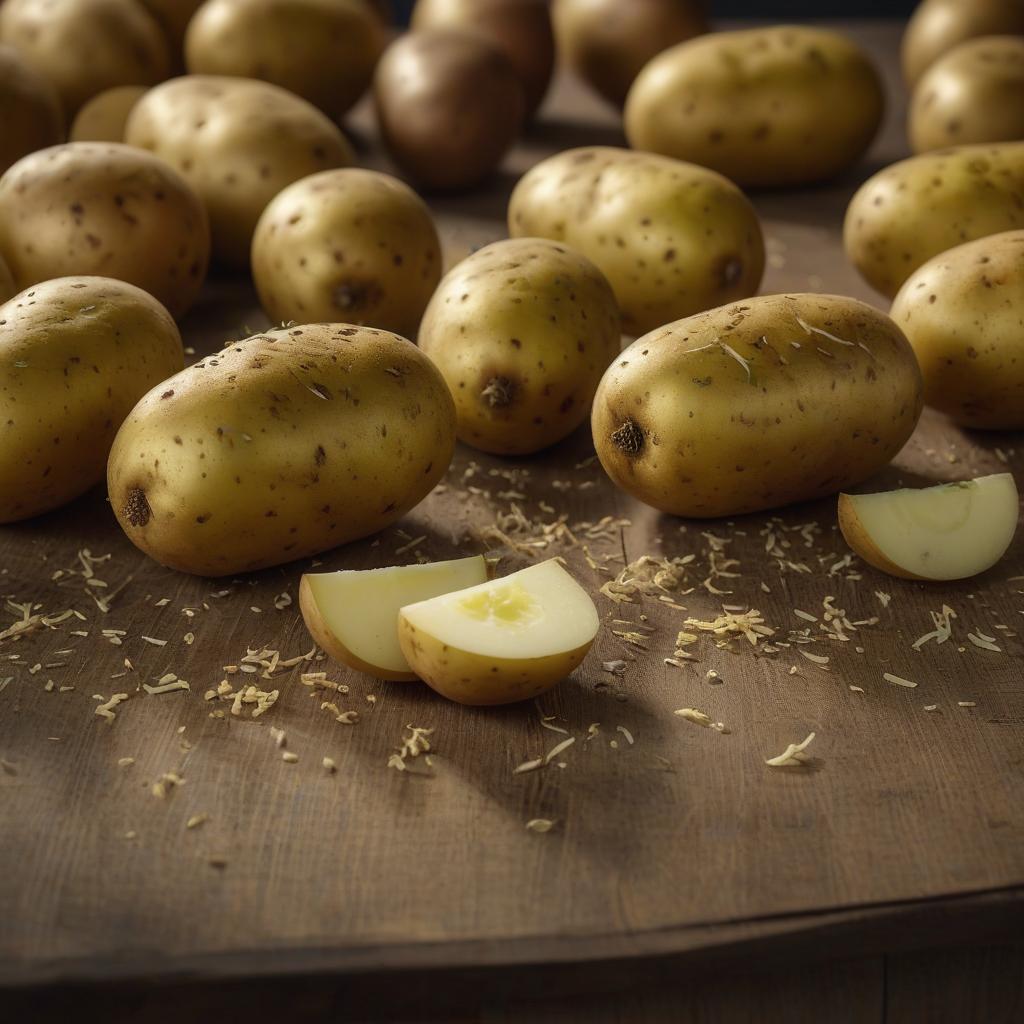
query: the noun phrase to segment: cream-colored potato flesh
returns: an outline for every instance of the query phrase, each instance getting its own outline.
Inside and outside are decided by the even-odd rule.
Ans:
[[[1002,473],[967,481],[920,489],[905,489],[873,494],[840,496],[840,525],[849,544],[867,561],[887,571],[902,570],[901,575],[928,580],[951,580],[972,577],[990,568],[1004,555],[1014,537],[1019,515],[1019,497],[1012,474]]]
[[[400,648],[397,631],[399,610],[404,606],[484,583],[487,578],[487,565],[482,555],[467,558],[433,563],[391,567],[360,571],[344,571],[304,575],[304,581],[315,604],[319,620],[316,631],[311,627],[315,639],[320,628],[324,628],[338,641],[328,651],[333,654],[352,653],[353,659],[342,659],[365,671],[377,669],[388,675],[414,677]],[[306,616],[308,625],[314,616]]]

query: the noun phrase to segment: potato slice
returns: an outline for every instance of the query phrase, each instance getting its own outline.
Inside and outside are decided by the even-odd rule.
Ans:
[[[595,639],[599,624],[598,613],[589,595],[556,560],[549,560],[504,577],[461,591],[402,608],[399,617],[399,641],[410,666],[432,689],[459,703],[475,705],[503,704],[532,698],[554,686],[580,664]]]
[[[306,626],[316,642],[334,659],[376,677],[391,680],[412,680],[416,678],[399,646],[397,628],[399,611],[403,606],[483,583],[487,578],[487,565],[482,555],[449,561],[357,571],[344,571],[302,575],[299,593],[300,606]]]
[[[890,575],[917,580],[952,580],[972,577],[992,567],[1006,552],[1015,534],[1019,512],[1019,496],[1011,473],[1000,473],[967,481],[917,489],[905,489],[862,495],[840,494],[838,507],[840,528],[849,545],[868,563]]]

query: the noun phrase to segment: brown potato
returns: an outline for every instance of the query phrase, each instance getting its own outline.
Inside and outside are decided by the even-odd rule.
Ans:
[[[549,86],[554,66],[555,50],[553,31],[547,0],[417,0],[412,16],[412,28],[417,31],[436,28],[463,29],[481,35],[504,52],[518,72],[525,88],[528,115],[532,115],[541,104]]]
[[[127,120],[136,103],[147,90],[144,86],[129,86],[115,87],[100,93],[85,104],[75,118],[70,130],[70,141],[123,142]]]
[[[609,102],[621,107],[633,81],[646,63],[666,48],[704,33],[708,28],[704,3],[699,0],[554,0],[552,11],[559,57]]]
[[[63,141],[64,126],[59,97],[49,80],[37,71],[15,50],[8,46],[0,46],[0,173],[4,171],[24,155]]]
[[[462,31],[440,30],[408,33],[390,46],[378,66],[374,83],[374,95],[381,134],[389,151],[401,168],[421,185],[429,189],[456,190],[477,184],[497,167],[522,128],[525,118],[525,95],[521,81],[506,56],[485,40]]]

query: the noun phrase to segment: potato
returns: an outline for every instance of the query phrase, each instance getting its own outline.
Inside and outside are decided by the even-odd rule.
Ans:
[[[75,118],[70,130],[70,141],[123,142],[128,117],[141,96],[148,90],[145,86],[118,86],[100,93],[85,104]]]
[[[58,91],[66,114],[71,117],[92,97],[111,87],[128,84],[152,85],[168,77],[171,65],[168,45],[157,23],[137,0],[5,0],[0,9],[0,40],[16,48],[30,65],[52,82]]]
[[[22,58],[20,54],[9,46],[0,46],[0,123],[3,127],[0,137],[0,174],[23,156],[63,141],[64,124],[59,97],[51,83]]]
[[[521,81],[506,56],[488,41],[461,31],[436,30],[410,33],[393,42],[378,65],[374,82],[374,97],[381,134],[387,148],[400,167],[423,187],[436,190],[458,190],[476,185],[497,167],[522,129],[525,118],[525,95]]]
[[[923,374],[925,402],[952,417],[958,424],[973,428],[1008,430],[1024,429],[1024,229],[982,238],[949,250],[927,262],[906,281],[893,302],[891,316],[906,335],[915,352]]]
[[[845,215],[844,242],[848,257],[874,289],[891,298],[914,271],[932,257],[966,241],[1018,228],[1024,228],[1024,142],[1007,144],[966,146],[903,160],[876,173],[854,195]]]
[[[426,496],[446,471],[454,449],[455,425],[453,401],[438,371],[410,341],[384,331],[340,324],[314,324],[272,331],[240,341],[182,371],[142,397],[117,434],[108,464],[108,488],[112,507],[125,533],[139,548],[164,565],[205,576],[229,575],[301,558],[368,535],[396,521]]]
[[[380,172],[351,168],[324,172],[304,178],[282,191],[268,206],[258,222],[252,244],[252,272],[261,303],[270,319],[277,322],[323,320],[375,326],[413,337],[432,293],[441,277],[442,254],[437,232],[427,205],[405,184]]]
[[[881,79],[866,55],[852,42],[834,31],[809,27],[786,26],[710,34],[672,47],[649,62],[636,78],[625,104],[625,131],[632,147],[694,162],[716,170],[742,185],[771,186],[807,184],[829,179],[859,160],[878,130],[885,105]]]
[[[420,331],[419,346],[440,370],[454,396],[460,440],[476,448],[498,454],[526,454],[545,448],[568,435],[587,418],[600,377],[620,350],[620,316],[610,284],[590,261],[563,245],[542,238],[498,241],[471,255],[449,272],[429,303]]]
[[[5,303],[18,292],[18,288],[16,284],[9,268],[4,260],[0,257],[0,303]]]
[[[126,142],[154,152],[181,171],[205,204],[210,217],[214,258],[235,268],[248,267],[252,235],[259,218],[269,201],[291,182],[328,168],[345,166],[354,162],[353,150],[337,126],[308,102],[272,84],[255,80],[213,76],[186,76],[168,82],[148,92],[133,109],[126,128]]]
[[[592,423],[595,446],[602,465],[616,484],[649,505],[677,516],[710,517],[737,515],[827,495],[866,479],[885,465],[911,436],[922,409],[922,381],[914,354],[898,327],[875,308],[846,297],[819,295],[771,295],[716,309],[663,327],[637,340],[606,372],[595,398]]]
[[[508,205],[509,232],[513,237],[536,236],[566,243],[590,259],[605,274],[614,289],[627,333],[638,334],[692,313],[756,293],[764,270],[765,254],[761,228],[752,204],[734,184],[710,170],[659,156],[606,147],[589,147],[565,151],[536,164],[518,183]]]
[[[1017,0],[923,0],[915,10],[908,23],[903,37],[901,55],[904,78],[908,86],[913,87],[928,67],[944,54],[966,40],[982,36],[1024,34],[1024,5]]]
[[[504,52],[517,71],[525,89],[528,117],[537,110],[548,90],[554,66],[555,50],[553,31],[547,0],[417,0],[412,13],[411,27],[416,31],[445,28],[464,30],[481,36]]]
[[[184,360],[180,335],[168,312],[152,297],[129,283],[98,277],[68,277],[51,280],[18,294],[0,308],[0,522],[19,520],[51,510],[75,498],[103,479],[107,455],[119,426],[141,395],[182,368]]]
[[[205,0],[189,24],[185,44],[186,66],[192,74],[237,76],[269,81],[309,101],[329,116],[338,118],[347,112],[364,93],[372,80],[374,68],[386,42],[383,22],[363,0]]]
[[[698,0],[607,0],[555,0],[552,13],[559,57],[609,102],[621,107],[632,83],[647,62],[667,48],[706,32],[708,28],[703,2]]]
[[[20,289],[58,276],[99,274],[133,283],[152,294],[177,317],[191,307],[205,278],[209,257],[209,226],[203,206],[184,180],[158,157],[127,146],[111,143],[75,142],[43,150],[21,159],[0,178],[0,250]]]
[[[964,144],[1024,140],[1024,36],[995,36],[973,39],[959,45],[940,58],[924,73],[914,91],[909,112],[908,130],[912,149],[917,153]]]

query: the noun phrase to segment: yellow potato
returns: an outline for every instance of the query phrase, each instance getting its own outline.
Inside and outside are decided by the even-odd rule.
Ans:
[[[248,267],[252,235],[259,217],[270,200],[293,181],[328,168],[344,166],[354,162],[353,150],[336,125],[310,103],[270,83],[240,78],[191,75],[169,81],[148,92],[133,109],[126,128],[127,143],[154,152],[180,171],[204,202],[210,218],[214,256],[221,262],[234,267]]]
[[[828,495],[866,479],[883,467],[911,436],[922,408],[921,373],[907,340],[888,317],[866,304],[844,297],[821,295],[770,295],[719,308],[663,327],[635,341],[607,371],[595,397],[592,424],[596,451],[613,482],[648,505],[675,515],[709,517],[737,515]]]
[[[252,245],[252,273],[261,303],[272,322],[338,321],[375,326],[414,338],[428,300],[440,279],[442,256],[437,232],[427,205],[403,182],[379,172],[352,168],[320,172],[288,186],[269,204],[258,222]]]
[[[145,86],[118,86],[100,93],[88,101],[77,114],[71,127],[70,141],[124,142],[125,128],[128,117],[141,96],[148,90]]]
[[[631,146],[709,167],[742,185],[772,186],[804,184],[829,179],[859,160],[877,132],[885,106],[881,79],[865,53],[839,33],[821,28],[786,26],[709,34],[672,47],[649,62],[635,80],[625,105],[625,129]]]
[[[169,48],[157,21],[135,0],[6,0],[0,7],[0,40],[16,48],[28,63],[53,83],[59,93],[66,114],[71,117],[93,96],[115,86],[129,84],[152,85],[168,77],[171,66]]]
[[[256,569],[311,555],[372,533],[397,520],[425,497],[447,470],[455,443],[453,399],[438,372],[410,341],[384,331],[340,324],[315,324],[272,331],[240,341],[182,371],[144,396],[119,430],[109,458],[107,479],[112,510],[131,541],[161,564],[200,575],[221,576]]]
[[[660,156],[607,147],[591,147],[565,151],[537,164],[519,181],[511,197],[508,213],[509,230],[512,237],[542,237],[564,242],[587,257],[604,273],[616,293],[626,333],[639,334],[675,319],[756,293],[764,270],[765,253],[761,228],[752,204],[735,185],[713,171]]]
[[[925,154],[895,163],[871,177],[852,198],[845,217],[844,242],[848,258],[875,289],[891,298],[918,267],[934,256],[964,242],[1024,226],[1024,142],[1007,144],[966,146],[942,152]]]
[[[978,239],[945,252],[924,264],[907,280],[894,300],[891,316],[910,341],[923,371],[925,402],[949,415],[958,423],[968,427],[1005,430],[1024,429],[1024,229]]]
[[[183,348],[177,329],[168,312],[148,294],[125,282],[97,277],[68,277],[47,281],[17,295],[0,308],[0,512],[0,522],[19,520],[56,508],[103,480],[107,455],[120,424],[143,393],[183,367]]]
[[[157,157],[128,146],[111,143],[75,142],[43,150],[21,159],[0,178],[0,250],[20,289],[58,276],[100,274],[130,282],[151,293],[177,317],[193,304],[205,277],[209,256],[209,226],[203,206],[183,178]]]
[[[565,437],[586,420],[599,379],[620,350],[620,316],[610,284],[590,261],[563,245],[542,238],[498,241],[471,255],[449,272],[429,303],[420,331],[419,347],[439,368],[455,398],[459,439],[473,447],[498,454],[523,454],[538,451]]]
[[[344,115],[367,89],[386,41],[383,22],[364,0],[205,0],[189,24],[185,42],[186,65],[191,74],[238,76],[268,81],[299,95],[332,117]]]
[[[0,173],[27,154],[63,141],[64,124],[59,98],[50,81],[37,71],[16,51],[8,46],[0,46]]]

